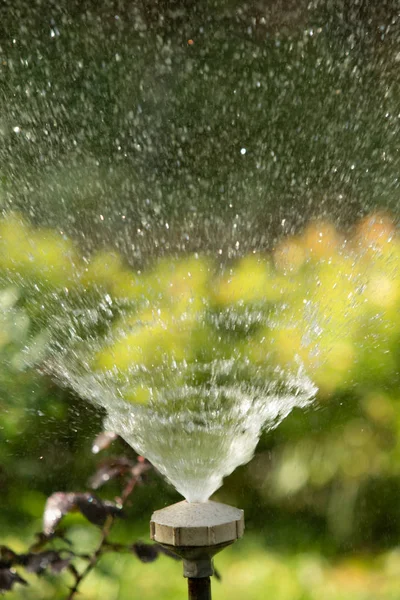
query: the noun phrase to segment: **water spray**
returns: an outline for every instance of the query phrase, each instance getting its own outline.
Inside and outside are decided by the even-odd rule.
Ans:
[[[160,544],[183,559],[183,574],[188,580],[188,600],[211,600],[211,591],[210,576],[214,574],[213,565],[213,557],[219,552],[239,539],[244,534],[244,514],[242,510],[220,503],[209,501],[203,503],[183,501],[154,512],[150,522],[150,531],[151,539]]]

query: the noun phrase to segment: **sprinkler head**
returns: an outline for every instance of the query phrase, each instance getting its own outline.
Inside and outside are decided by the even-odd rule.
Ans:
[[[221,550],[230,545],[242,536],[244,532],[244,514],[242,510],[223,504],[210,501],[203,503],[191,503],[183,501],[153,513],[150,524],[150,531],[151,539],[183,558],[184,576],[190,578],[201,578],[208,577],[213,574],[212,557]]]

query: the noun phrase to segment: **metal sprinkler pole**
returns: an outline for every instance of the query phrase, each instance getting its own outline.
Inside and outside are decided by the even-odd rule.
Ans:
[[[188,580],[188,600],[211,600],[211,588],[210,577],[213,573],[212,559],[214,555],[234,542],[244,534],[244,520],[243,511],[230,506],[210,501],[202,503],[190,503],[183,501],[156,512],[152,515],[150,526],[151,539],[162,545],[179,556],[183,559],[183,574]]]
[[[206,577],[202,578],[188,578],[188,600],[211,600],[211,586],[210,577]]]

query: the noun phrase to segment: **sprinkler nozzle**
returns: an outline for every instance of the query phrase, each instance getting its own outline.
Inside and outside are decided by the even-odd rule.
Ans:
[[[203,503],[190,503],[185,500],[153,513],[150,524],[150,531],[151,539],[183,558],[184,576],[188,578],[206,578],[213,574],[212,560],[214,555],[240,538],[244,532],[244,514],[242,510],[220,503],[210,501]]]

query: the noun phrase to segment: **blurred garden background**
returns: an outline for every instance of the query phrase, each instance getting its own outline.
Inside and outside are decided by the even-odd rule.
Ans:
[[[155,363],[185,354],[188,349],[209,354],[236,351],[250,363],[295,368],[300,362],[319,390],[314,404],[305,410],[294,410],[277,429],[262,436],[253,460],[228,477],[214,499],[245,509],[247,536],[216,559],[223,581],[214,583],[214,597],[287,600],[400,599],[400,369],[399,105],[400,24],[397,3],[340,0],[284,3],[274,0],[245,3],[234,0],[207,3],[163,0],[45,1],[4,0],[0,5],[0,355],[0,542],[22,553],[39,530],[46,497],[56,491],[84,491],[98,459],[91,451],[93,440],[102,428],[102,413],[49,375],[49,348],[62,348],[76,334],[84,341],[101,340],[106,328],[120,327],[121,314],[141,314],[140,336],[117,337],[114,344],[97,344],[92,369],[125,368],[138,359],[151,371]],[[130,556],[106,556],[82,587],[82,599],[185,598],[180,565],[165,558],[145,566]],[[174,318],[181,313],[262,311],[271,326],[250,325],[235,332],[192,337],[149,317],[155,307]],[[152,512],[181,497],[155,472],[135,491],[125,519],[112,532],[116,540],[148,539],[148,523]],[[28,588],[15,587],[8,598],[66,598],[69,574],[38,579],[31,574]],[[69,515],[70,534],[85,550],[95,545],[99,533],[80,516]],[[145,381],[132,391],[131,402],[146,403],[148,392]],[[119,441],[104,453],[128,452]],[[111,498],[118,490],[112,484],[99,495]]]

